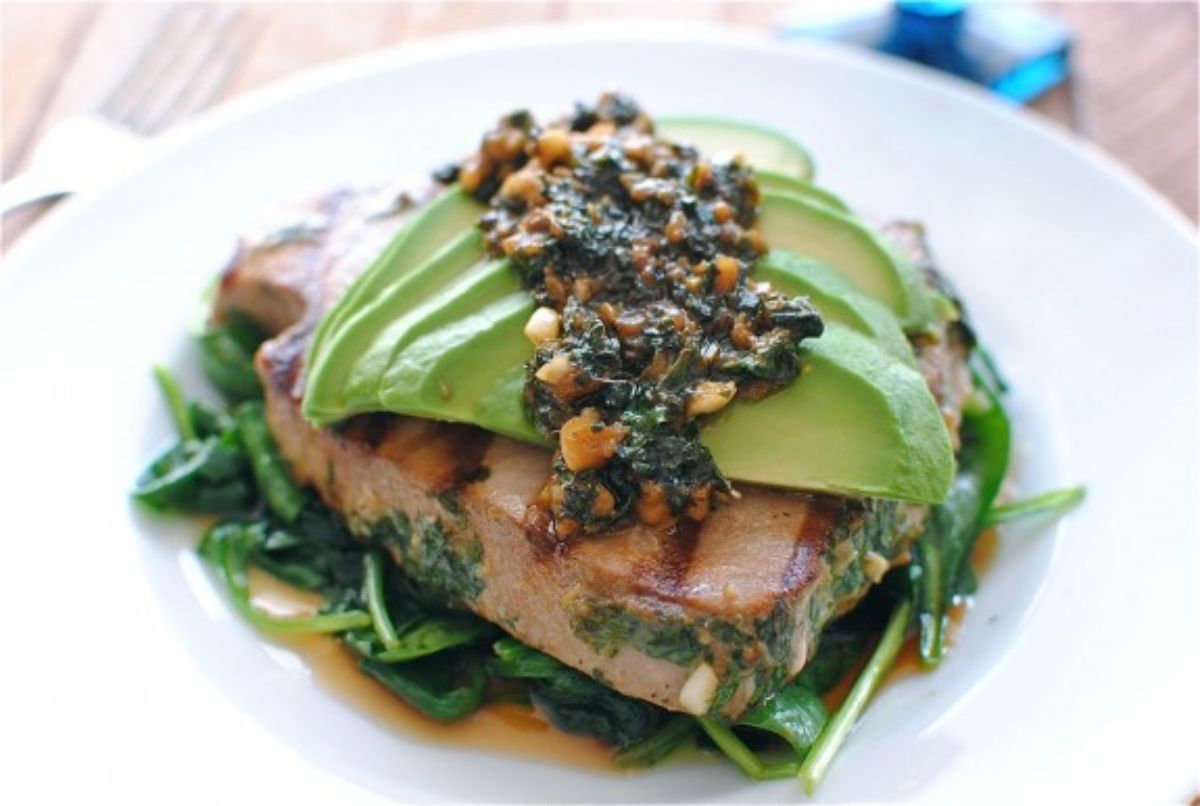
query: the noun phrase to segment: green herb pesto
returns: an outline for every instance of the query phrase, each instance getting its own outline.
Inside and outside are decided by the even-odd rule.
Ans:
[[[690,668],[703,661],[712,667],[721,681],[710,708],[717,711],[734,696],[743,677],[749,674],[755,675],[757,695],[763,695],[777,687],[785,675],[795,629],[794,617],[788,608],[780,606],[764,617],[750,621],[743,626],[727,620],[707,617],[688,617],[684,614],[641,611],[602,601],[586,600],[573,604],[571,625],[573,632],[601,655],[613,656],[624,646],[632,646],[648,656]]]
[[[348,522],[350,532],[370,545],[379,546],[400,551],[408,551],[412,538],[412,522],[405,513],[397,511],[377,520],[371,521],[351,515]]]
[[[870,572],[872,552],[890,563],[907,548],[918,535],[927,508],[889,501],[868,500],[855,503],[862,508],[856,517],[839,526],[822,557],[822,563],[826,570],[808,603],[809,621],[812,626],[811,634],[815,635],[832,619],[850,610],[875,581]]]
[[[469,601],[477,598],[484,588],[484,581],[479,567],[483,557],[482,547],[477,537],[472,536],[464,550],[458,550],[452,544],[448,531],[438,519],[422,516],[414,520],[415,551],[405,552],[402,565],[406,573],[430,593],[443,595],[453,601]]]
[[[705,648],[698,635],[698,623],[662,614],[639,614],[618,605],[605,602],[587,601],[579,604],[572,614],[571,626],[574,633],[600,654],[612,657],[622,646],[631,645],[648,656],[669,661],[684,668],[703,656]]]
[[[560,537],[608,531],[632,516],[659,527],[682,517],[700,520],[733,489],[699,439],[700,422],[738,397],[756,399],[792,382],[798,376],[801,340],[822,334],[823,322],[805,298],[787,296],[748,279],[749,269],[767,248],[755,227],[760,193],[750,167],[735,156],[703,156],[690,146],[656,137],[651,120],[627,96],[605,95],[595,107],[579,106],[572,117],[542,127],[525,111],[506,116],[455,174],[464,187],[492,208],[480,221],[490,253],[510,259],[539,305],[525,331],[538,348],[528,370],[524,397],[538,429],[558,442],[552,476],[538,501],[551,515],[547,531]]]
[[[468,602],[478,597],[486,586],[480,568],[484,551],[477,536],[448,528],[436,517],[421,515],[411,519],[404,513],[398,512],[370,523],[360,521],[350,524],[351,531],[371,544],[393,549],[401,556],[400,565],[405,574],[421,592],[431,598],[454,602]]]

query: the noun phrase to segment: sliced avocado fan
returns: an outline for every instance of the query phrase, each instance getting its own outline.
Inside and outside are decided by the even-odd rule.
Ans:
[[[725,121],[691,119],[660,122],[659,131],[710,151],[739,146],[756,167],[764,197],[759,227],[771,248],[751,276],[788,294],[808,296],[827,324],[825,335],[802,345],[802,374],[794,383],[758,403],[735,402],[704,427],[701,438],[726,476],[737,481],[857,496],[931,502],[943,500],[954,473],[953,448],[939,409],[916,366],[906,335],[932,321],[932,298],[916,273],[834,195],[810,184],[812,163],[805,150],[779,132]],[[507,260],[490,260],[475,225],[485,208],[454,185],[412,219],[320,323],[310,350],[303,413],[313,423],[323,426],[355,414],[382,411],[470,424],[519,440],[546,445],[525,412],[523,390],[533,348],[522,331],[535,305]]]

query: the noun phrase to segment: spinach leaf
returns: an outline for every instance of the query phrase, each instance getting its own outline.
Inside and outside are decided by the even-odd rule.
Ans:
[[[566,732],[593,736],[608,744],[622,749],[653,734],[666,718],[666,711],[649,703],[624,696],[583,674],[509,637],[493,644],[494,657],[488,665],[495,676],[524,679],[529,683],[531,700],[555,726]]]
[[[254,354],[266,335],[261,329],[246,317],[231,313],[224,324],[209,327],[198,338],[202,367],[211,383],[232,401],[238,401],[262,398],[262,388],[253,363]]]
[[[1011,422],[1001,400],[1001,387],[998,380],[986,381],[979,369],[979,362],[972,361],[973,375],[986,400],[986,407],[980,412],[968,411],[964,417],[964,432],[963,463],[967,469],[979,476],[981,511],[978,516],[981,525],[984,514],[992,507],[1007,474],[1011,449]]]
[[[270,510],[287,524],[293,522],[305,507],[307,496],[292,480],[288,470],[277,450],[265,419],[265,412],[262,404],[254,401],[241,404],[233,413],[237,432],[263,496]]]
[[[936,665],[945,654],[945,629],[948,623],[948,611],[960,580],[961,568],[977,535],[982,498],[979,475],[964,471],[959,474],[946,501],[932,509],[924,532],[914,547],[910,575],[917,605],[917,616],[920,628],[919,652],[923,665]]]
[[[469,644],[493,635],[496,631],[492,625],[472,615],[464,614],[421,614],[411,601],[405,603],[405,620],[400,628],[396,626],[387,596],[386,583],[387,565],[378,551],[370,551],[364,555],[365,595],[368,609],[372,617],[375,636],[365,641],[360,639],[356,645],[362,654],[382,662],[402,662],[430,655],[455,647]]]
[[[1080,503],[1087,493],[1084,487],[1072,487],[1066,489],[1051,491],[1020,501],[992,507],[984,519],[984,526],[986,527],[1042,515],[1056,515],[1064,513]]]
[[[398,643],[399,639],[388,608],[384,588],[384,565],[378,552],[371,551],[364,554],[364,582],[367,607],[371,615],[375,632],[384,649],[392,649]]]
[[[311,504],[292,525],[269,525],[265,539],[257,546],[251,560],[264,570],[297,587],[322,592],[331,597],[342,596],[349,590],[357,598],[361,598],[358,592],[362,585],[362,557],[364,548],[347,535],[343,537],[324,533],[319,507]],[[314,536],[313,523],[321,524]]]
[[[137,500],[157,510],[209,514],[227,514],[245,511],[254,503],[255,492],[246,461],[234,432],[227,432],[223,435],[179,442],[154,460],[135,482],[133,494]]]
[[[698,717],[696,721],[716,746],[746,775],[755,780],[767,780],[797,775],[802,760],[819,737],[829,717],[820,694],[802,674],[789,684],[770,694],[748,712],[733,726],[714,716]],[[781,738],[796,753],[794,758],[782,760],[765,760],[746,744],[746,740],[765,732]],[[835,642],[828,651],[840,667],[845,648]],[[834,662],[827,662],[827,666],[813,677],[833,674]],[[829,685],[837,682],[835,677]]]
[[[491,624],[475,617],[463,614],[459,615],[434,615],[426,617],[399,635],[394,643],[388,645],[374,657],[385,662],[405,661],[437,653],[450,648],[469,644],[495,635],[497,631]]]
[[[181,440],[186,441],[195,439],[197,435],[186,399],[176,379],[165,367],[157,366],[151,370],[167,405]]]
[[[880,639],[846,698],[826,723],[800,766],[799,775],[806,793],[813,794],[839,750],[878,688],[886,677],[900,653],[912,614],[912,603],[906,600],[896,604]]]
[[[206,532],[199,547],[200,555],[208,560],[227,589],[235,607],[245,619],[258,628],[271,631],[293,633],[334,633],[368,626],[371,622],[370,614],[358,609],[336,609],[310,616],[277,616],[258,609],[251,601],[247,571],[251,559],[267,537],[267,524],[261,521],[255,522],[226,521],[217,524]]]
[[[864,629],[850,624],[843,618],[826,627],[821,635],[817,652],[806,664],[794,682],[820,694],[824,694],[832,689],[839,683],[862,653],[877,630]]]
[[[616,767],[624,769],[646,768],[657,764],[695,736],[696,722],[690,717],[679,713],[668,719],[656,732],[618,751],[614,756],[613,762]]]
[[[793,760],[769,762],[762,759],[746,746],[729,725],[714,716],[696,717],[696,721],[720,751],[748,777],[757,781],[794,777],[800,769],[800,765]]]
[[[819,736],[806,755],[798,773],[808,794],[812,794],[823,778],[829,766],[893,664],[904,642],[912,611],[912,604],[906,599],[895,606],[879,641],[846,698],[822,729]]]
[[[816,740],[829,715],[820,696],[814,689],[802,683],[794,682],[769,695],[740,719],[738,725],[772,733],[783,739],[802,757]]]
[[[226,514],[244,511],[252,505],[255,494],[247,463],[237,436],[230,426],[232,421],[200,404],[188,402],[175,378],[164,368],[156,367],[153,374],[175,423],[181,441],[159,456],[144,470],[135,483],[133,494],[137,500],[157,510],[212,514]]]
[[[565,669],[560,674],[531,684],[530,695],[534,704],[541,709],[555,726],[568,733],[591,735],[607,744],[623,748],[652,734],[664,720],[665,712],[652,704],[624,696],[578,672]]]
[[[919,651],[923,665],[935,666],[945,655],[945,631],[948,621],[947,611],[955,596],[971,586],[973,577],[965,572],[968,557],[1007,472],[1011,438],[1011,425],[999,397],[999,387],[993,367],[982,366],[982,360],[972,356],[973,376],[983,405],[965,410],[962,430],[963,444],[959,457],[959,471],[947,499],[931,509],[925,530],[914,547],[910,578],[920,631]]]
[[[500,677],[524,679],[549,679],[567,668],[558,661],[512,638],[505,637],[493,644],[494,657],[489,660],[489,667],[493,674]]]
[[[218,436],[234,428],[234,422],[231,416],[225,412],[200,401],[193,400],[187,403],[187,415],[196,436],[202,438],[213,436]]]
[[[442,657],[427,658],[402,664],[390,664],[369,658],[360,661],[360,668],[424,714],[439,721],[452,722],[470,715],[482,704],[486,692],[487,678],[483,659],[474,655],[460,657],[450,664]]]

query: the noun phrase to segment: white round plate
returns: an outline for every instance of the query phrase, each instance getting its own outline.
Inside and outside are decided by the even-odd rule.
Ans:
[[[926,221],[936,254],[967,300],[980,332],[1011,379],[1018,434],[1018,493],[1086,482],[1089,500],[1063,521],[1008,527],[952,658],[935,674],[911,677],[885,689],[837,760],[819,797],[830,800],[937,799],[951,802],[1187,798],[1197,786],[1197,539],[1196,246],[1188,224],[1137,181],[1078,141],[963,84],[869,55],[815,44],[778,46],[744,33],[640,25],[512,31],[431,41],[323,70],[229,105],[164,140],[141,166],[103,191],[68,203],[11,252],[0,293],[0,396],[4,663],[0,664],[0,787],[5,802],[91,802],[98,793],[135,801],[341,801],[387,797],[427,800],[801,800],[797,783],[751,784],[726,763],[676,765],[635,777],[599,775],[497,754],[438,746],[386,729],[319,688],[296,660],[240,624],[192,555],[196,525],[147,517],[129,503],[128,490],[142,464],[169,440],[170,425],[149,378],[151,363],[181,365],[195,390],[187,337],[199,318],[199,293],[228,257],[236,235],[266,207],[300,193],[421,173],[467,151],[499,114],[523,105],[547,116],[611,87],[634,93],[652,113],[742,117],[786,129],[811,147],[822,181],[863,211]]]

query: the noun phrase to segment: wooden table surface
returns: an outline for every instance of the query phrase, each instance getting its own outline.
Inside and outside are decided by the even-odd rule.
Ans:
[[[0,1],[0,60],[3,176],[7,178],[27,166],[33,146],[49,127],[64,117],[106,108],[154,133],[205,108],[257,86],[329,60],[437,34],[505,24],[626,16],[669,17],[768,28],[788,4],[716,2],[666,3],[531,2],[505,3],[453,2],[281,4],[43,4]],[[1193,221],[1197,220],[1197,7],[1193,2],[1131,3],[1040,3],[1050,12],[1066,20],[1077,33],[1073,80],[1034,104],[1037,110],[1088,138],[1142,176]],[[6,248],[48,209],[48,205],[5,216],[0,249]]]

